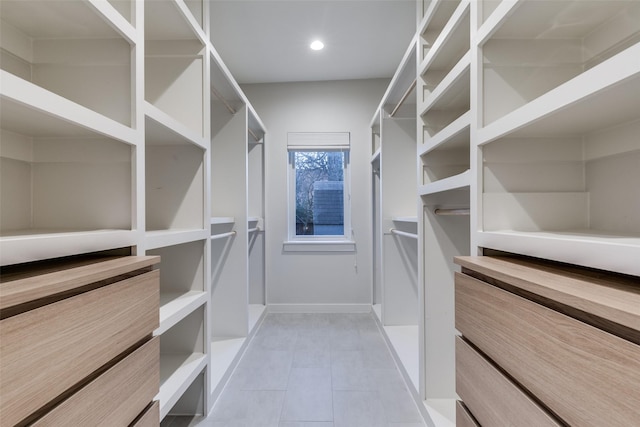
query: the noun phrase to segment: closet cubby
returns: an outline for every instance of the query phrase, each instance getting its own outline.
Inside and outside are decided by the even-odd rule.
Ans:
[[[482,103],[483,111],[482,122],[486,126],[540,97],[582,75],[588,76],[591,70],[595,72],[609,60],[640,41],[640,3],[633,1],[612,2],[606,1],[576,1],[556,2],[518,1],[495,10],[490,27],[480,27],[479,33],[482,62],[482,88],[484,94],[500,94],[500,96],[484,96]],[[557,24],[560,18],[563,25]]]
[[[429,53],[439,39],[444,28],[449,22],[452,15],[462,2],[468,4],[468,0],[463,1],[457,0],[432,0],[424,7],[424,15],[418,27],[418,32],[420,35],[419,53],[420,57],[420,61],[427,57]]]
[[[640,118],[610,127],[581,133],[576,129],[570,134],[518,137],[508,136],[482,146],[483,168],[482,219],[481,245],[487,247],[504,250],[636,275],[640,272],[635,261],[640,255],[640,222],[635,214],[640,206],[640,199],[635,185],[640,177],[640,146],[636,136],[640,129]]]
[[[428,51],[424,53],[424,58],[420,64],[420,73],[423,83],[420,101],[425,102],[445,79],[444,86],[460,72],[457,68],[452,77],[448,75],[468,52],[470,47],[470,9],[469,2],[462,2],[454,12],[450,20],[444,27],[434,42],[430,43],[423,39],[423,43],[431,45]],[[468,63],[469,59],[465,59],[464,64]]]
[[[162,268],[160,274],[160,326],[154,333],[161,335],[198,308],[206,303],[208,296],[207,289],[205,285],[205,241],[195,241],[187,243],[148,250],[147,254],[160,256],[162,261]]]
[[[131,171],[132,146],[29,110],[25,116],[17,117],[22,111],[10,103],[2,102],[3,110],[0,149],[1,170],[0,217],[2,251],[1,264],[5,265],[127,246],[133,243],[131,207],[131,189],[133,179]],[[35,121],[41,117],[46,118],[41,122]]]
[[[146,121],[145,147],[146,177],[146,228],[150,237],[163,232],[205,229],[204,211],[205,175],[205,158],[206,150],[192,141],[173,131],[163,124],[147,116]],[[205,230],[201,239],[207,235]]]
[[[157,398],[160,402],[160,419],[164,418],[194,382],[203,372],[207,365],[207,358],[205,346],[205,307],[200,307],[174,325],[160,336],[160,391]],[[204,400],[205,396],[204,389],[200,395]],[[198,383],[204,386],[204,382]]]
[[[179,1],[153,1],[145,3],[145,100],[189,129],[201,138],[205,135],[205,106],[206,58],[207,52],[201,32],[194,26],[195,22],[191,13],[184,3]]]
[[[133,30],[129,23],[119,27],[119,13],[108,3],[81,1],[3,1],[0,5],[2,35],[0,45],[0,67],[5,72],[13,74],[24,81],[22,85],[38,96],[47,96],[51,93],[128,127],[132,127],[132,85],[132,52],[136,47],[132,37]]]

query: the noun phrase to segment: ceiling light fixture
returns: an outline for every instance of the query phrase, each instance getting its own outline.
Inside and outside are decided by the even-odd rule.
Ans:
[[[313,50],[320,50],[324,48],[324,44],[319,40],[316,40],[311,43],[310,48]]]

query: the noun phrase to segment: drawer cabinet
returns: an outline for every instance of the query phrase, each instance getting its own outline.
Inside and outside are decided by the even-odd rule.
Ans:
[[[458,273],[455,278],[456,312],[456,328],[463,334],[457,344],[457,391],[476,420],[482,425],[532,425],[629,426],[640,421],[640,347],[634,339],[634,325],[640,317],[640,289],[635,278],[614,276],[610,278],[601,273],[594,277],[574,269],[560,270],[555,266],[504,259],[463,257],[456,260],[463,266],[463,274]],[[567,281],[577,282],[567,287]]]
[[[38,426],[67,425],[129,425],[145,408],[157,393],[159,385],[159,343],[150,336],[159,323],[159,271],[151,268],[160,260],[156,257],[121,257],[113,259],[75,259],[48,266],[36,265],[21,272],[4,274],[0,286],[3,314],[0,323],[0,409],[3,425],[33,422]]]

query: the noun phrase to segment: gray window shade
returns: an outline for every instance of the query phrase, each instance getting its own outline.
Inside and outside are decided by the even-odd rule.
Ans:
[[[350,132],[290,132],[288,135],[287,147],[289,151],[294,151],[313,150],[317,151],[334,150],[350,150]]]

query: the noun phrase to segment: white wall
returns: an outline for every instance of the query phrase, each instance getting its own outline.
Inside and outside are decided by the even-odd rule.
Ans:
[[[272,309],[303,310],[335,308],[354,309],[350,304],[370,305],[372,300],[371,253],[371,212],[370,168],[371,148],[369,123],[389,83],[386,79],[243,85],[243,89],[267,128],[267,135],[265,157],[266,185],[266,252],[267,302]],[[287,132],[351,132],[352,225],[357,248],[355,253],[317,253],[283,252],[283,243],[287,238]]]

